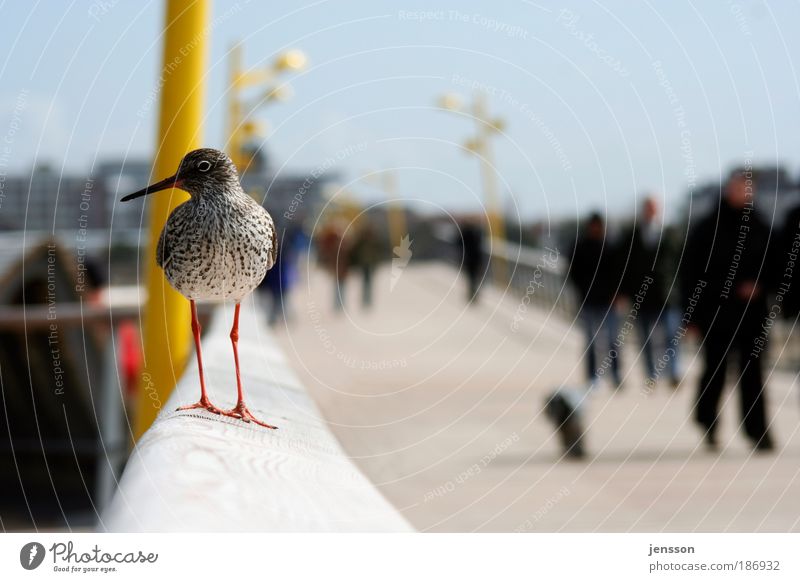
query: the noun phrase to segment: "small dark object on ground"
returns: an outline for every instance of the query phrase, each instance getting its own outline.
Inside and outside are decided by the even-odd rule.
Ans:
[[[550,395],[545,404],[545,412],[547,416],[555,425],[561,441],[564,456],[576,459],[584,458],[583,436],[584,432],[579,411],[577,405],[580,397],[575,398],[575,394],[567,393],[569,389],[559,388]]]

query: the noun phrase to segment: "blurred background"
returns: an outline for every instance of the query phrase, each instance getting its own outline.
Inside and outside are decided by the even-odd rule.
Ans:
[[[244,189],[269,210],[279,226],[281,261],[255,295],[264,318],[349,455],[416,527],[429,530],[797,529],[797,396],[793,389],[800,349],[792,340],[793,321],[778,320],[767,367],[778,456],[758,460],[737,438],[736,400],[722,408],[728,416],[722,456],[703,457],[690,418],[698,367],[696,338],[686,343],[676,390],[650,388],[634,333],[622,351],[626,391],[599,391],[587,416],[594,455],[582,464],[568,464],[543,405],[560,386],[585,384],[578,295],[569,279],[571,256],[590,212],[602,216],[609,245],[623,240],[645,198],[654,202],[662,239],[675,242],[674,287],[692,226],[717,208],[731,171],[748,171],[756,184],[755,210],[777,238],[800,197],[800,86],[794,64],[800,43],[793,29],[800,14],[797,4],[741,0],[715,4],[476,2],[397,3],[324,1],[307,4],[214,0],[208,24],[184,50],[208,49],[203,117],[198,129],[203,145],[227,151],[240,170]],[[130,451],[137,407],[163,396],[142,373],[143,258],[148,253],[148,207],[143,200],[119,205],[120,197],[163,177],[155,174],[160,93],[179,61],[163,62],[164,4],[96,0],[61,6],[18,3],[0,7],[0,389],[0,524],[4,530],[94,527]]]

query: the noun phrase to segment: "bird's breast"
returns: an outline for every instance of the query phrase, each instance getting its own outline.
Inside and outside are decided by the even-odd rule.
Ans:
[[[168,256],[163,257],[163,267],[168,280],[181,293],[191,299],[200,300],[239,300],[253,290],[263,279],[267,271],[272,243],[272,220],[263,208],[257,205],[228,204],[220,206],[201,199],[186,209],[179,207],[171,217],[165,228],[168,241],[166,245]]]

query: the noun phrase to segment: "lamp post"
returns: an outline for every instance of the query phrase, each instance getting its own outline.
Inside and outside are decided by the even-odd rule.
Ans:
[[[388,170],[383,174],[383,189],[388,201],[388,219],[391,248],[402,245],[402,238],[407,235],[406,214],[405,210],[397,195],[397,182],[395,172]]]
[[[476,124],[476,131],[475,136],[464,143],[464,147],[478,157],[480,164],[480,168],[484,198],[490,230],[490,238],[499,242],[505,242],[505,228],[502,213],[502,206],[497,186],[490,138],[494,135],[503,130],[504,124],[503,120],[499,118],[492,118],[489,113],[485,95],[477,91],[471,104],[465,106],[460,96],[453,94],[444,94],[439,101],[439,105],[444,109],[472,117]],[[492,269],[495,281],[499,285],[506,285],[506,262],[493,253],[492,258]]]
[[[227,151],[240,173],[244,172],[250,161],[244,149],[248,141],[262,132],[262,127],[256,122],[248,119],[249,114],[257,108],[269,102],[287,100],[291,95],[291,87],[285,83],[278,83],[277,78],[284,73],[301,70],[306,66],[307,58],[303,52],[295,49],[283,52],[268,66],[251,70],[244,70],[242,44],[238,43],[231,48],[229,55],[230,76],[229,81],[229,99],[227,129]],[[243,91],[261,85],[261,90],[257,98],[248,103],[242,97]]]
[[[403,236],[408,235],[406,221],[406,212],[404,207],[398,197],[397,176],[394,170],[387,169],[383,171],[372,174],[367,181],[381,191],[386,200],[387,208],[388,237],[391,249],[401,244]]]

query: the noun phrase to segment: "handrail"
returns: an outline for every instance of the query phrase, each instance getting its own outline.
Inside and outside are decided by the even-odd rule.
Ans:
[[[139,304],[134,305],[114,306],[73,303],[59,303],[56,307],[52,308],[44,304],[21,306],[0,306],[0,330],[32,329],[47,328],[55,322],[60,325],[73,325],[106,324],[113,319],[132,318],[138,318],[140,310]]]
[[[101,528],[114,531],[410,531],[410,526],[355,466],[341,449],[303,386],[295,376],[265,324],[265,318],[251,302],[242,306],[239,348],[243,382],[249,408],[263,420],[280,426],[275,431],[204,412],[175,412],[178,406],[196,401],[200,391],[196,365],[190,365],[150,429],[142,436],[131,456],[113,500],[102,517]],[[235,399],[235,384],[229,332],[232,315],[230,307],[217,309],[208,333],[203,336],[204,365],[210,398],[218,406],[231,407]]]

